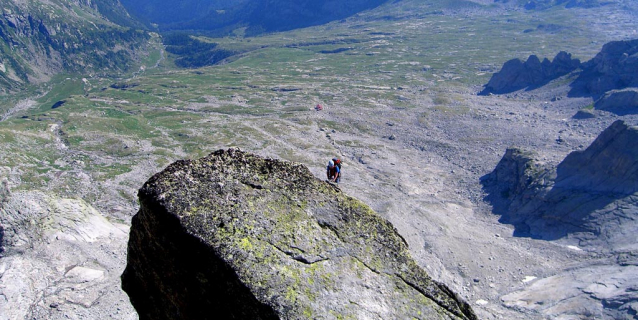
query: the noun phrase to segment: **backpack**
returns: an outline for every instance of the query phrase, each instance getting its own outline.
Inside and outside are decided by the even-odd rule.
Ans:
[[[342,165],[341,160],[338,158],[334,158],[332,159],[336,167],[337,166],[339,168],[340,176],[342,175],[342,169],[341,171]]]

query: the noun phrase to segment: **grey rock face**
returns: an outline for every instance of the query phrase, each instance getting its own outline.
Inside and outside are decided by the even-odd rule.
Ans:
[[[604,94],[594,105],[596,109],[608,111],[618,115],[638,114],[638,88],[628,88],[621,90],[613,90]]]
[[[556,187],[560,188],[587,191],[622,196],[631,195],[638,191],[638,146],[636,142],[638,138],[638,127],[631,127],[620,120],[615,122],[600,135],[585,151],[571,152],[557,168]]]
[[[61,198],[38,191],[20,191],[4,194],[5,198],[0,204],[0,238],[4,250],[0,260],[0,319],[104,319],[111,318],[132,320],[137,318],[135,311],[127,301],[125,293],[119,289],[119,274],[123,268],[123,254],[128,228],[122,225],[109,221],[95,209],[82,200]]]
[[[406,243],[391,225],[362,203],[341,193],[337,187],[314,178],[307,168],[301,165],[263,158],[236,150],[221,151],[195,161],[178,161],[150,179],[139,192],[141,207],[132,224],[128,252],[128,265],[122,276],[123,286],[142,319],[321,319],[328,318],[389,319],[417,318],[422,319],[477,319],[472,310],[445,286],[432,280],[409,256]]]
[[[528,60],[524,62],[519,59],[514,59],[507,61],[499,72],[494,74],[484,89],[480,94],[484,95],[492,93],[497,94],[507,93],[526,88],[532,88],[541,86],[552,80],[569,73],[578,68],[580,64],[580,60],[571,58],[571,54],[561,51],[555,57],[551,62],[546,58],[541,62],[537,56],[533,55],[529,56]]]
[[[612,211],[619,202],[629,201],[638,191],[638,147],[635,142],[638,137],[638,128],[629,126],[619,120],[608,128],[584,151],[571,152],[556,168],[545,168],[536,164],[532,154],[513,149],[508,150],[496,169],[490,174],[484,177],[482,182],[489,195],[486,199],[493,204],[495,213],[502,214],[501,222],[510,223],[516,226],[518,234],[551,240],[561,238],[570,233],[579,232],[589,232],[600,241],[610,241],[613,237],[606,230],[615,226],[628,224],[633,225],[635,208],[625,212],[631,215],[619,217]]]
[[[580,96],[587,95],[598,96],[608,91],[616,89],[623,89],[629,87],[638,87],[638,45],[638,39],[627,41],[615,41],[605,44],[600,52],[591,60],[582,64],[583,71],[579,77],[572,85],[571,96]]]
[[[637,261],[638,251],[638,151],[638,127],[629,126],[622,121],[617,121],[601,133],[586,150],[572,152],[555,168],[539,165],[533,153],[509,148],[493,172],[484,177],[482,183],[488,194],[487,200],[493,205],[495,213],[502,215],[500,222],[513,224],[516,228],[514,235],[557,241],[570,244],[573,250],[583,251],[580,246],[598,258],[598,264],[576,267],[537,281],[530,286],[502,297],[504,304],[511,307],[537,311],[550,318],[591,316],[618,319],[634,319],[636,312],[638,277]]]

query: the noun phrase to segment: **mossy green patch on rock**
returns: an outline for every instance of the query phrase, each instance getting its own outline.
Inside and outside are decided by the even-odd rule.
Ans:
[[[432,280],[409,256],[407,244],[390,223],[381,218],[366,205],[340,191],[338,187],[315,178],[303,165],[260,157],[234,149],[217,151],[200,160],[176,162],[151,178],[139,192],[141,208],[133,221],[129,245],[128,265],[123,275],[123,285],[142,319],[173,318],[267,318],[300,319],[304,318],[383,319],[419,318],[424,319],[476,319],[473,310],[445,286]]]

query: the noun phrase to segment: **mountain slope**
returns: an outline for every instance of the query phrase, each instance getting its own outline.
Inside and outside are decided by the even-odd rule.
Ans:
[[[300,1],[282,0],[244,0],[222,1],[216,0],[196,1],[192,0],[175,3],[168,1],[141,1],[123,0],[122,4],[133,13],[143,19],[159,25],[161,31],[183,30],[212,31],[219,33],[226,33],[238,28],[246,28],[247,35],[256,35],[264,32],[281,31],[317,25],[345,18],[362,11],[377,7],[388,0],[358,0],[348,1],[324,0],[316,1],[304,0]]]
[[[10,0],[3,0],[0,17],[0,92],[11,90],[27,83],[37,83],[49,80],[51,76],[62,72],[73,73],[90,73],[111,74],[129,70],[145,47],[150,37],[146,31],[137,30],[143,26],[131,18],[117,0],[77,1],[34,1],[26,2]]]

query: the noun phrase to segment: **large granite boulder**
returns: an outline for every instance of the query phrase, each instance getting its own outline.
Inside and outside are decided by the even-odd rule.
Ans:
[[[471,308],[444,285],[433,280],[410,257],[406,243],[389,222],[381,218],[366,205],[342,193],[338,187],[315,178],[304,165],[263,158],[233,149],[221,150],[195,161],[178,161],[151,178],[139,192],[140,209],[133,219],[130,235],[127,266],[122,276],[122,285],[142,319],[477,319]]]
[[[541,86],[559,77],[567,74],[577,69],[580,65],[579,59],[572,59],[571,54],[561,51],[555,57],[551,62],[546,58],[541,62],[537,56],[531,54],[525,63],[519,59],[514,59],[507,61],[499,72],[494,74],[483,90],[480,95],[508,93],[527,88],[530,89]]]

